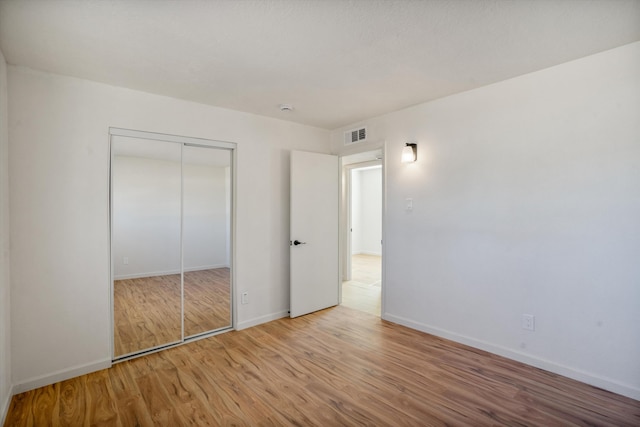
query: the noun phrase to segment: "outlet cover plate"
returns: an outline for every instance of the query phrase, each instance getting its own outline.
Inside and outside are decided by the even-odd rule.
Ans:
[[[522,328],[526,330],[535,331],[535,316],[530,314],[523,314],[522,317]]]

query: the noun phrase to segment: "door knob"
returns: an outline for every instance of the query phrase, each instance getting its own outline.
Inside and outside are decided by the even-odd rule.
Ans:
[[[306,244],[306,242],[301,242],[297,240],[293,240],[295,241],[293,243],[296,247],[297,245]]]

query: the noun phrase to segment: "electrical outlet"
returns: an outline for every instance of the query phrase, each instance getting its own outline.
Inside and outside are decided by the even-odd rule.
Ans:
[[[533,315],[527,314],[523,314],[522,317],[522,328],[526,330],[534,331],[535,329],[535,316]]]
[[[123,257],[123,263],[124,265],[128,265],[129,263],[129,257]]]
[[[243,292],[241,295],[241,303],[244,304],[248,304],[248,292]]]

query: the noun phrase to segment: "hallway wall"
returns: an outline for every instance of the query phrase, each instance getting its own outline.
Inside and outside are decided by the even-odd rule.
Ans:
[[[351,193],[352,191],[352,254],[360,254],[381,255],[382,223],[382,177],[381,168],[352,169]]]

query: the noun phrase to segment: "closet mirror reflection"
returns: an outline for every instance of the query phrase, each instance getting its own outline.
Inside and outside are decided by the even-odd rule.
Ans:
[[[232,150],[224,147],[204,146],[111,134],[111,201],[114,355],[116,359],[178,343],[191,338],[232,327],[231,291]]]
[[[183,146],[183,203],[184,209],[183,222],[184,280],[184,335],[188,337],[231,326],[230,263],[231,200],[230,151],[190,146]]]

